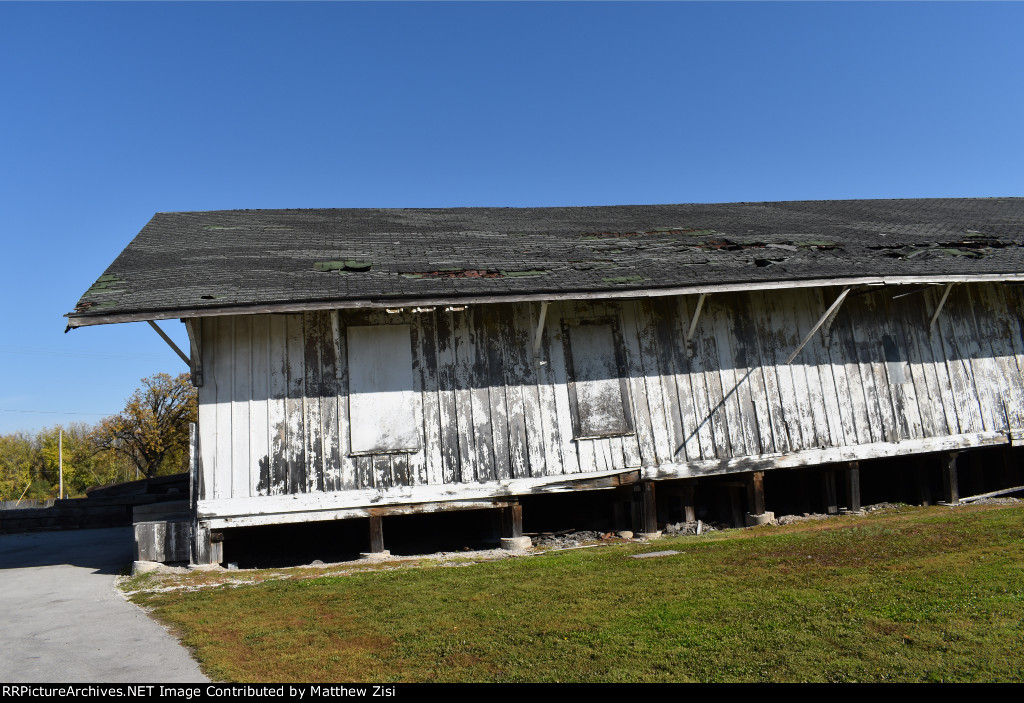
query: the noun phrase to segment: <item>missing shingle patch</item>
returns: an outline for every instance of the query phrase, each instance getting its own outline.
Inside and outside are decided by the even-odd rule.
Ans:
[[[879,252],[885,256],[897,259],[908,259],[919,256],[940,255],[978,259],[986,256],[996,249],[1021,246],[1020,243],[1012,241],[1008,242],[977,233],[971,233],[961,240],[956,241],[903,244],[870,245],[868,249]]]
[[[707,236],[720,235],[721,233],[714,230],[682,227],[663,227],[650,230],[622,232],[614,231],[588,232],[579,234],[580,240],[599,240],[651,236]]]
[[[318,272],[336,272],[340,273],[355,272],[364,272],[372,270],[372,263],[355,260],[340,260],[336,261],[323,261],[314,263],[314,270]]]
[[[548,273],[546,269],[509,270],[497,269],[476,269],[454,268],[443,268],[437,270],[421,272],[402,272],[401,276],[414,279],[452,279],[475,278],[511,278],[544,276]]]

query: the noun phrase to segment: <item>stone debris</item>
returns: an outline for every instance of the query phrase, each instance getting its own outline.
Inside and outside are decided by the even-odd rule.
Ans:
[[[531,538],[532,543],[535,548],[552,549],[563,549],[577,547],[586,543],[599,541],[603,539],[603,535],[599,532],[588,530],[564,531],[553,533],[542,533]]]
[[[703,534],[709,532],[716,531],[722,528],[710,523],[702,521],[696,521],[692,522],[681,522],[666,524],[664,528],[665,535],[694,535],[698,534],[698,523],[700,526],[700,533]]]

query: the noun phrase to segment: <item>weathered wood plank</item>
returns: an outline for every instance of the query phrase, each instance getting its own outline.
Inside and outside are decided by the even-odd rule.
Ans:
[[[527,379],[526,354],[529,342],[525,335],[520,335],[516,325],[515,310],[512,305],[502,305],[494,313],[497,320],[496,329],[496,339],[500,345],[503,361],[499,370],[499,383],[504,386],[507,412],[508,433],[507,438],[509,461],[509,474],[506,478],[521,478],[529,476],[528,440],[525,417],[525,402],[523,386]]]
[[[784,401],[782,389],[782,380],[779,374],[779,364],[783,359],[777,347],[777,333],[772,327],[769,313],[766,306],[763,293],[758,292],[750,294],[749,313],[758,350],[758,354],[764,382],[766,409],[770,422],[759,425],[762,435],[770,436],[770,447],[767,451],[788,452],[792,445],[789,438],[789,430],[786,420],[787,407]]]
[[[421,316],[420,348],[414,358],[422,391],[422,405],[424,448],[424,471],[418,483],[444,483],[444,465],[442,441],[441,392],[439,388],[441,367],[438,357],[439,345],[437,337],[437,317],[446,313],[434,311]]]
[[[337,318],[337,325],[333,330],[335,336],[334,347],[336,358],[336,381],[339,397],[338,432],[341,467],[340,490],[351,490],[360,486],[359,470],[351,449],[351,430],[350,421],[348,354],[347,330],[350,320],[346,313],[338,313]]]
[[[957,328],[950,319],[948,307],[952,301],[947,300],[947,304],[931,329],[933,344],[938,344],[941,350],[939,358],[943,358],[949,375],[958,422],[962,431],[973,432],[983,431],[984,426],[977,396],[974,386],[972,370],[970,366],[969,350],[965,349],[958,336]],[[930,298],[931,310],[936,310],[941,293],[937,291],[930,291],[924,294]]]
[[[806,380],[802,370],[793,364],[786,364],[785,361],[792,349],[796,348],[799,338],[791,320],[791,314],[787,314],[786,304],[788,299],[784,292],[763,295],[767,339],[774,354],[774,365],[778,376],[779,390],[781,401],[781,415],[786,424],[789,451],[796,451],[814,446],[813,420],[807,402]]]
[[[529,304],[513,306],[514,343],[519,351],[518,358],[514,372],[521,375],[520,385],[522,394],[522,418],[527,437],[526,472],[516,477],[541,476],[546,474],[548,441],[546,435],[545,419],[541,417],[541,400],[537,367],[538,360],[533,357],[532,321]]]
[[[321,361],[322,333],[320,322],[320,312],[303,313],[304,345],[303,391],[303,437],[305,457],[305,492],[324,491],[324,464],[323,453],[321,399],[321,377],[323,366]]]
[[[1001,332],[995,320],[996,310],[992,307],[990,298],[984,295],[980,287],[975,285],[964,285],[964,294],[967,304],[965,310],[965,318],[968,333],[973,333],[979,347],[979,355],[974,364],[977,374],[986,379],[981,385],[981,399],[990,406],[992,426],[986,429],[1007,431],[1010,426],[1004,402],[1011,388],[1009,379],[1006,372],[1005,355],[998,342],[1002,339]]]
[[[732,316],[738,312],[734,308],[736,301],[732,300],[723,305],[720,296],[713,299],[709,298],[708,314],[718,353],[719,376],[722,383],[724,405],[730,449],[729,456],[742,456],[759,453],[755,443],[749,451],[747,445],[748,434],[746,429],[741,397],[746,376],[746,369],[739,366],[733,345],[734,341],[732,333]],[[749,392],[747,388],[747,400],[749,404]]]
[[[492,306],[487,310],[481,311],[479,328],[482,335],[482,349],[485,366],[485,378],[489,407],[489,427],[494,457],[493,476],[498,480],[512,478],[510,443],[509,413],[504,368],[506,362],[502,347],[502,328],[499,310]]]
[[[566,352],[562,329],[563,304],[550,306],[547,314],[545,337],[541,345],[547,349],[545,355],[551,375],[555,407],[555,417],[557,421],[563,472],[568,474],[580,472],[582,464],[573,435],[567,377],[565,362]]]
[[[289,440],[287,416],[288,376],[287,331],[287,315],[270,315],[268,319],[269,338],[268,342],[270,359],[268,412],[270,425],[270,485],[267,492],[271,495],[288,493],[289,459],[288,444]]]
[[[475,471],[477,480],[484,481],[496,479],[496,467],[493,436],[491,428],[491,414],[487,352],[487,339],[481,306],[477,306],[467,310],[468,316],[469,348],[471,355],[470,381],[472,390],[470,394],[472,413],[472,425],[469,429],[474,433],[476,446],[476,464]]]
[[[472,372],[474,360],[474,353],[470,336],[470,324],[471,314],[467,311],[452,313],[453,333],[453,373],[455,385],[455,405],[459,458],[457,482],[469,482],[477,480],[480,461],[477,455],[477,435],[474,429],[473,386]]]
[[[461,481],[460,450],[463,441],[460,437],[460,423],[457,407],[459,390],[456,375],[455,341],[454,334],[455,322],[454,317],[462,314],[440,310],[436,314],[438,401],[438,408],[440,427],[441,471],[441,482],[448,483]]]
[[[410,485],[427,483],[426,474],[426,434],[424,416],[424,404],[427,393],[424,392],[422,368],[423,360],[422,350],[424,333],[423,326],[424,314],[418,314],[410,321],[412,385],[412,394],[411,399],[413,415],[419,441],[415,450],[407,453],[402,458],[396,457],[393,461],[393,467],[396,473],[396,480],[404,480]]]
[[[232,483],[234,470],[232,460],[233,436],[232,420],[234,345],[234,318],[225,318],[217,321],[214,348],[214,366],[217,370],[216,385],[217,408],[214,439],[212,443],[216,450],[214,492],[215,498],[227,498],[232,496]]]
[[[891,299],[883,296],[879,308],[885,313],[878,322],[883,330],[883,346],[886,356],[886,370],[892,392],[894,411],[898,414],[897,425],[903,438],[919,438],[924,436],[923,423],[915,386],[913,382],[913,370],[909,362],[908,341],[907,336],[899,326],[899,313]]]
[[[827,348],[824,329],[820,327],[808,342],[808,357],[817,369],[818,380],[822,391],[823,404],[828,430],[829,446],[842,446],[856,441],[855,437],[846,435],[847,427],[849,423],[849,408],[840,403],[839,387]],[[811,303],[812,319],[816,322],[822,311],[827,311],[843,293],[835,289],[825,291],[817,289],[808,293],[807,298]],[[833,325],[837,317],[844,313],[841,306],[834,311],[830,321]],[[844,423],[844,415],[847,419]]]
[[[650,321],[653,326],[654,338],[657,344],[654,348],[663,403],[670,452],[668,461],[679,461],[685,459],[685,441],[683,420],[683,402],[686,398],[681,398],[677,381],[677,374],[685,373],[685,369],[676,367],[673,351],[680,342],[675,332],[679,327],[676,317],[676,306],[670,298],[653,301],[650,307]]]
[[[995,284],[979,286],[983,295],[988,299],[990,308],[995,311],[996,323],[998,331],[993,338],[994,349],[1001,357],[999,362],[1008,384],[1006,403],[1007,418],[1011,428],[1024,428],[1024,337],[1021,330],[1021,321],[1008,286]]]
[[[855,347],[861,374],[861,380],[864,387],[873,441],[891,442],[898,440],[892,406],[883,365],[884,358],[880,349],[880,341],[876,327],[873,323],[874,315],[873,297],[877,294],[873,291],[847,303],[851,318]]]
[[[686,298],[678,298],[674,305],[666,306],[665,320],[669,325],[668,338],[670,344],[673,373],[671,379],[675,384],[677,401],[679,406],[680,434],[681,443],[673,448],[672,461],[680,461],[690,458],[701,458],[700,440],[698,435],[699,411],[694,399],[693,376],[685,338],[691,316]]]
[[[957,434],[966,431],[966,426],[961,425],[960,414],[958,407],[959,402],[953,390],[953,379],[946,358],[941,338],[941,329],[938,325],[934,328],[929,329],[926,324],[916,328],[922,351],[925,359],[930,362],[929,366],[935,377],[942,401],[942,407],[946,422],[948,434]],[[931,299],[931,292],[926,291],[920,297],[921,304],[920,308],[927,321],[931,319],[931,311],[928,304]]]
[[[658,360],[658,342],[655,332],[655,324],[649,303],[636,301],[631,303],[636,324],[638,359],[643,369],[643,378],[651,426],[653,446],[653,465],[673,460],[674,449],[671,445],[671,431],[668,422],[662,386],[660,366]]]
[[[640,351],[636,304],[631,300],[622,304],[620,318],[625,358],[630,384],[630,394],[636,433],[632,441],[624,441],[623,446],[626,465],[630,467],[649,465],[656,462],[656,454],[651,416],[648,400],[645,374]]]
[[[247,495],[251,496],[268,494],[270,485],[270,430],[269,401],[270,395],[269,320],[267,315],[252,316],[250,323],[251,345],[251,391],[249,405],[250,465],[250,483]]]
[[[214,487],[216,479],[217,455],[216,437],[217,417],[217,390],[216,383],[212,381],[215,371],[214,366],[216,355],[216,330],[218,322],[217,318],[206,318],[195,322],[202,327],[203,345],[201,351],[203,355],[203,364],[206,376],[211,380],[197,389],[199,406],[198,411],[198,424],[200,429],[201,485],[200,499],[211,499],[216,497]]]
[[[741,404],[747,436],[748,452],[752,454],[775,452],[772,419],[769,410],[768,392],[765,381],[764,368],[754,323],[752,317],[755,313],[752,294],[744,294],[741,298],[742,303],[738,314],[734,314],[731,321],[733,345],[738,354],[738,361],[745,369],[743,386],[746,391],[746,399],[741,399]]]
[[[320,393],[324,466],[323,471],[324,490],[330,491],[341,490],[343,486],[339,413],[344,411],[339,409],[339,404],[343,402],[338,382],[339,321],[337,312],[325,312],[320,316],[321,332],[321,360],[322,364]]]
[[[792,364],[799,362],[803,372],[801,380],[806,382],[808,404],[813,428],[813,447],[832,447],[830,416],[828,405],[828,390],[823,386],[819,362],[815,352],[820,336],[817,332],[808,338],[806,344]],[[791,297],[791,312],[798,339],[798,347],[827,309],[820,296],[820,291],[796,291]]]
[[[307,487],[306,476],[305,450],[304,401],[305,333],[302,314],[286,315],[287,335],[286,343],[287,363],[287,398],[285,406],[285,420],[287,427],[285,446],[288,458],[287,493],[303,493]]]
[[[917,407],[920,415],[922,436],[933,437],[947,433],[941,396],[933,367],[921,343],[919,332],[922,327],[920,320],[924,315],[922,300],[919,296],[909,296],[905,298],[889,300],[889,308],[895,316],[890,322],[896,336],[904,342]]]

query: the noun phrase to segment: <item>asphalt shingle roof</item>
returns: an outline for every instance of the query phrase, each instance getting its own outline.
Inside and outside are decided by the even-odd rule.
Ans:
[[[172,312],[217,310],[261,304],[282,306],[336,301],[340,308],[358,301],[452,300],[479,297],[658,289],[732,283],[757,283],[877,276],[931,276],[1024,273],[1024,198],[835,201],[543,208],[366,209],[249,210],[157,213],[81,299],[69,317],[71,326],[99,323],[118,315],[165,316]]]

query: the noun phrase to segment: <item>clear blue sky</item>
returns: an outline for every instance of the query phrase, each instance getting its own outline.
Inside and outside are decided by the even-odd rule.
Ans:
[[[1024,195],[1024,4],[1016,3],[569,3],[477,4],[237,3],[0,3],[0,321],[0,433],[99,418],[120,409],[143,375],[184,370],[181,362],[144,323],[80,329],[65,335],[63,316],[154,212],[237,208],[617,204],[856,198]],[[182,324],[164,323],[182,341]]]

